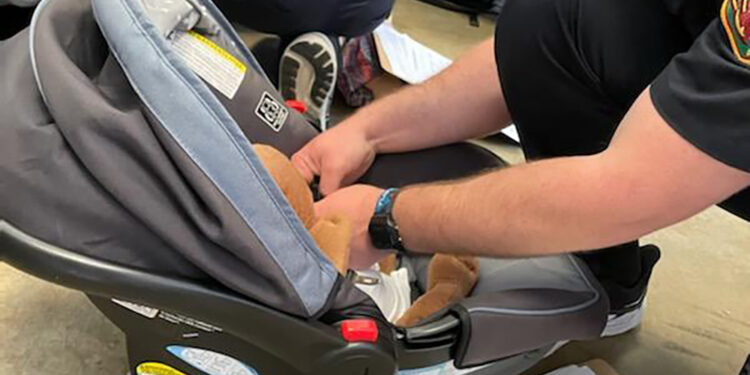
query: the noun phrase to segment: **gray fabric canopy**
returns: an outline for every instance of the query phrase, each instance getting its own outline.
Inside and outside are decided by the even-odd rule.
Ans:
[[[290,111],[271,127],[259,111],[264,101],[279,104],[282,98],[275,92],[238,36],[211,3],[190,0],[189,25],[249,68],[233,100],[216,91],[195,74],[174,50],[174,38],[178,30],[165,30],[156,24],[140,0],[45,0],[39,5],[30,28],[0,46],[0,218],[45,241],[101,259],[177,276],[216,280],[238,292],[274,308],[307,318],[323,312],[335,301],[338,273],[322,254],[252,150],[250,141],[271,144],[290,155],[316,133],[298,114]],[[349,290],[348,301],[366,298]],[[162,0],[143,0],[148,4]]]

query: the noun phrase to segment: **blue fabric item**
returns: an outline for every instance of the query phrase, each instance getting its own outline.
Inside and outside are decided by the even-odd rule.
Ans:
[[[335,285],[338,274],[334,267],[321,252],[253,151],[250,143],[230,115],[206,86],[171,49],[169,44],[150,21],[137,0],[92,0],[94,14],[112,52],[119,62],[136,92],[158,121],[231,203],[277,263],[302,300],[310,316],[315,315],[323,309]],[[253,58],[231,28],[226,30],[244,54]],[[209,2],[205,3],[225,29],[228,24]]]

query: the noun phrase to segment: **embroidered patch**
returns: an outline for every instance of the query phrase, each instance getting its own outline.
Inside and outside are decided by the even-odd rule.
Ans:
[[[725,0],[721,12],[721,16],[724,27],[729,39],[734,53],[741,62],[750,66],[750,0]]]

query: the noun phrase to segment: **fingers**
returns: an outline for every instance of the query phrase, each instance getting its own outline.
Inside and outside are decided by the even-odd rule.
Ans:
[[[320,187],[320,191],[323,196],[327,196],[338,190],[342,186],[343,175],[342,168],[338,168],[334,166],[324,166],[323,170],[321,174]]]
[[[319,201],[314,203],[314,208],[316,217],[325,217],[330,216],[336,214],[335,212],[330,212],[331,210],[329,202],[330,202],[330,198],[323,198],[323,199]]]
[[[318,174],[318,168],[315,168],[315,164],[311,161],[307,150],[307,146],[292,156],[292,163],[297,169],[307,182],[308,184],[313,182],[314,177]]]

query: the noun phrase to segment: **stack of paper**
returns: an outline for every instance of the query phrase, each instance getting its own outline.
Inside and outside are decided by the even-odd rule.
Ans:
[[[421,83],[440,72],[451,64],[451,60],[414,40],[407,35],[395,30],[390,22],[385,22],[374,31],[374,35],[379,54],[380,62],[385,71],[408,83],[413,84]]]

